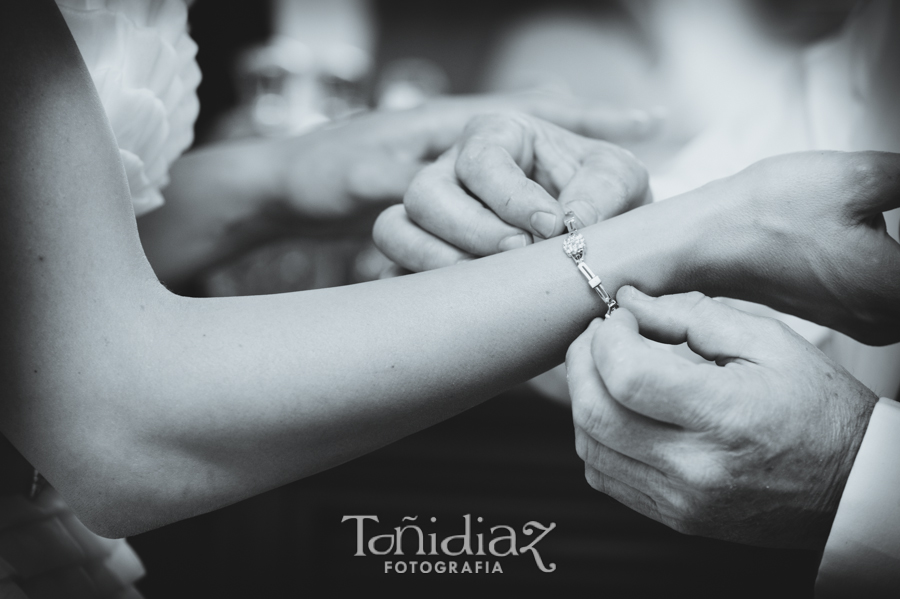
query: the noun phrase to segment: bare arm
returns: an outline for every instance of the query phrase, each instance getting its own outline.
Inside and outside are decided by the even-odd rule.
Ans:
[[[2,379],[7,391],[0,410],[2,432],[58,488],[89,527],[110,536],[131,534],[221,506],[338,464],[461,411],[561,361],[567,346],[602,308],[555,240],[455,268],[370,284],[277,296],[200,300],[175,297],[157,282],[141,248],[114,140],[74,44],[51,0],[13,4],[0,22],[0,57],[0,78],[12,93],[0,95],[0,211],[2,299]],[[639,210],[585,231],[591,258],[611,290],[626,282],[654,292],[682,290],[683,277],[673,265],[686,264],[697,225],[678,232],[671,225],[681,205],[675,201]]]
[[[410,182],[426,161],[445,151],[457,140],[471,117],[484,112],[515,110],[544,117],[551,122],[594,138],[625,139],[646,136],[654,131],[654,120],[641,111],[612,109],[575,99],[539,91],[506,95],[458,96],[437,99],[414,109],[399,111],[376,111],[296,137],[219,143],[183,155],[172,167],[164,206],[138,220],[141,238],[148,257],[158,276],[168,284],[181,282],[197,272],[265,240],[315,227],[321,229],[322,220],[340,219],[400,202]]]

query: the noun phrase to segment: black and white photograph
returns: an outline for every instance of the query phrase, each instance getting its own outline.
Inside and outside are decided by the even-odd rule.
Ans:
[[[0,599],[548,598],[853,599],[900,598],[900,1],[879,0],[8,0],[0,12]]]

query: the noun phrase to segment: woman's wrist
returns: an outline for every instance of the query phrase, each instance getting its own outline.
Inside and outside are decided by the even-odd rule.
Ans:
[[[714,287],[714,281],[707,269],[713,266],[716,242],[715,224],[719,216],[720,209],[709,195],[698,191],[636,209],[608,221],[583,229],[588,248],[585,261],[603,280],[604,285],[612,296],[623,285],[632,285],[650,294],[661,295]]]
[[[676,264],[669,283],[673,289],[666,293],[692,291],[696,290],[713,297],[722,296],[741,298],[743,294],[741,288],[743,275],[752,259],[752,239],[746,235],[752,229],[737,222],[740,204],[743,197],[740,188],[729,178],[716,181],[661,203],[671,208],[668,226],[679,231],[670,241],[668,250]]]

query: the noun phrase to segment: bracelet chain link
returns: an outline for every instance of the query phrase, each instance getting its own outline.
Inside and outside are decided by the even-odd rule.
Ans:
[[[573,212],[566,212],[564,222],[569,233],[562,244],[565,252],[575,263],[578,269],[585,278],[590,286],[607,306],[607,311],[602,318],[607,319],[618,307],[616,300],[611,297],[603,286],[600,277],[596,275],[584,261],[586,250],[586,244],[583,236],[577,231],[576,218]]]

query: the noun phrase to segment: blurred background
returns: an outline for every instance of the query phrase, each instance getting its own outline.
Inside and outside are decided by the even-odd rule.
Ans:
[[[564,596],[587,592],[594,596],[810,597],[819,557],[805,552],[761,549],[683,536],[628,510],[588,487],[575,452],[570,414],[564,403],[548,401],[531,388],[521,387],[453,419],[351,463],[239,504],[129,539],[149,570],[140,587],[148,598],[209,597],[343,597],[373,593],[397,596]],[[667,115],[664,128],[651,140],[629,146],[650,168],[657,194],[670,195],[711,174],[707,160],[692,178],[674,177],[665,170],[711,128],[761,90],[777,87],[805,48],[838,32],[854,3],[840,0],[686,2],[557,0],[419,2],[411,0],[202,0],[191,7],[190,20],[203,75],[195,146],[228,139],[297,135],[368,110],[407,110],[439,95],[518,91],[542,86],[609,104],[657,110]],[[552,575],[539,572],[530,558],[502,559],[503,575],[384,575],[380,558],[354,559],[355,526],[340,519],[347,514],[376,514],[395,524],[404,515],[436,516],[439,537],[458,533],[464,513],[520,528],[530,520],[558,525],[541,544],[542,555],[559,567]],[[338,222],[312,222],[300,233],[264,244],[203,274],[180,291],[205,296],[275,293],[355,283],[381,277],[388,265],[370,242],[371,215]]]

